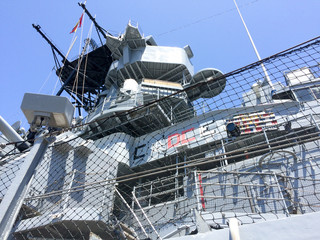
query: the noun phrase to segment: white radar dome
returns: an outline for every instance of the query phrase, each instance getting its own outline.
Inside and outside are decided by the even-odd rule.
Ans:
[[[126,91],[131,91],[133,93],[139,92],[138,91],[139,86],[136,80],[132,79],[127,79],[124,81],[123,88],[122,87],[123,91],[128,92]]]

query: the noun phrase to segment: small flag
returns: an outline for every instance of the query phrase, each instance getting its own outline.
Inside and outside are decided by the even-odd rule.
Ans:
[[[82,21],[84,12],[83,14],[82,12],[82,14],[75,26],[70,33],[71,35],[71,33],[75,33],[79,27],[80,28],[82,25]]]
[[[83,12],[79,20],[79,27],[83,26],[82,25],[82,23],[83,15],[84,13]]]

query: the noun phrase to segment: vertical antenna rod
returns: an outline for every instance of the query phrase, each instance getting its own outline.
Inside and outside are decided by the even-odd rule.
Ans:
[[[94,24],[95,26],[98,30],[103,36],[106,40],[107,36],[105,32],[107,32],[110,36],[111,34],[109,32],[104,29],[97,23],[95,19],[86,8],[85,6],[86,5],[82,3],[78,3],[79,6],[81,6],[90,19]]]
[[[70,64],[70,62],[68,60],[61,52],[52,42],[40,29],[41,29],[40,25],[38,25],[32,24],[32,25],[36,30],[49,44],[52,48],[53,49],[62,57],[63,61],[64,62],[68,64]]]
[[[245,28],[249,38],[253,47],[257,57],[260,62],[261,60],[261,58],[256,47],[249,31],[244,20],[240,11],[236,2],[236,0],[233,0],[238,12],[241,19]],[[268,83],[271,86],[272,90],[275,90],[270,78],[265,67],[263,63],[260,64],[262,68]]]

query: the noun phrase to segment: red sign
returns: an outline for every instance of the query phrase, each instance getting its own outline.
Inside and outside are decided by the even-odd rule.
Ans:
[[[180,133],[182,134],[177,133],[171,134],[173,135],[168,136],[168,149],[172,147],[175,147],[179,145],[182,145],[195,140],[197,138],[193,137],[189,137],[189,138],[185,135],[189,132],[194,130],[194,128],[190,128],[192,129],[185,130]]]

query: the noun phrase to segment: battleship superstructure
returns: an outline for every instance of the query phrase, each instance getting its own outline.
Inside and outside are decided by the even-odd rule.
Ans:
[[[194,56],[189,45],[183,48],[158,46],[153,37],[143,37],[137,27],[128,24],[124,34],[118,37],[105,34],[106,44],[88,53],[88,67],[85,71],[84,62],[68,62],[56,72],[64,83],[62,89],[73,95],[76,103],[81,103],[89,114],[84,118],[72,119],[74,108],[65,97],[26,94],[21,107],[31,125],[28,135],[18,127],[2,124],[3,137],[0,180],[1,216],[0,234],[2,238],[33,239],[191,239],[195,236],[211,239],[235,239],[257,236],[261,239],[271,239],[273,229],[277,229],[278,239],[295,238],[304,228],[291,229],[289,234],[287,227],[301,225],[315,230],[320,208],[319,191],[319,137],[320,89],[319,66],[320,54],[319,39],[315,39],[261,61],[227,74],[213,68],[205,69],[195,73],[190,59]],[[265,65],[273,85],[269,84],[260,63]],[[319,234],[309,231],[304,239],[311,239]],[[71,89],[77,80],[79,90],[74,94]],[[80,69],[76,79],[75,74],[79,63]],[[87,95],[80,98],[80,93]]]

